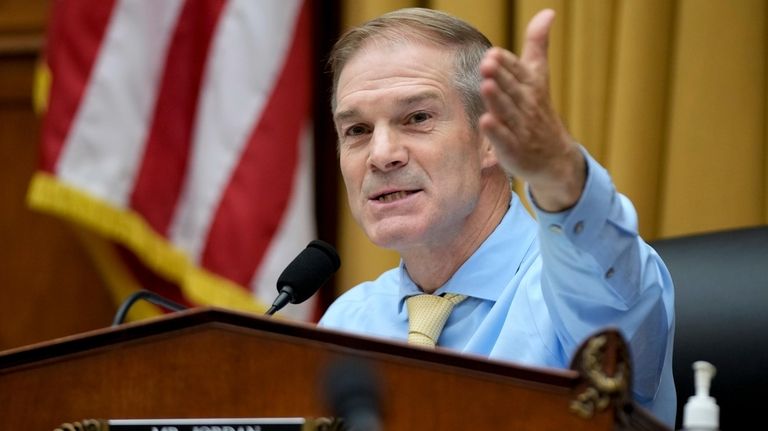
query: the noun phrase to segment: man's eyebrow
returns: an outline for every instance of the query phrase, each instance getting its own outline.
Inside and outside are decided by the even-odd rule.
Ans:
[[[335,123],[338,123],[342,121],[346,120],[350,118],[359,116],[359,112],[355,109],[349,109],[347,110],[341,111],[334,114],[333,119]]]
[[[428,100],[441,100],[441,94],[436,91],[425,91],[420,93],[408,96],[397,100],[397,104],[403,106],[408,106],[416,104]]]
[[[417,94],[410,95],[400,98],[395,101],[396,105],[403,107],[407,107],[428,100],[441,100],[442,98],[440,92],[428,90]],[[333,115],[333,121],[337,123],[356,117],[360,116],[360,112],[356,109],[352,108],[352,109],[343,110],[338,112]]]

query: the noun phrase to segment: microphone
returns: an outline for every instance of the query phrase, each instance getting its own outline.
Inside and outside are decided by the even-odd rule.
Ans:
[[[318,240],[313,240],[308,245],[284,270],[277,280],[277,289],[279,294],[265,315],[272,315],[289,303],[299,304],[313,295],[340,267],[340,259],[335,249],[328,243]]]
[[[324,394],[331,407],[333,414],[342,419],[346,429],[350,431],[381,431],[382,427],[379,407],[381,398],[378,380],[370,365],[362,359],[348,357],[332,363],[328,370],[323,383]]]

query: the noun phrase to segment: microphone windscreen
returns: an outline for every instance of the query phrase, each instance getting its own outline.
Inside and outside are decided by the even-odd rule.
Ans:
[[[343,358],[332,363],[327,372],[323,384],[323,389],[325,397],[335,415],[343,418],[348,430],[375,431],[381,429],[380,420],[380,404],[381,398],[379,381],[372,367],[362,359],[356,358]]]
[[[340,259],[335,249],[331,245],[319,240],[313,240],[285,269],[277,280],[277,289],[279,293],[283,287],[290,286],[293,291],[292,303],[297,304],[303,302],[314,294],[340,267]]]

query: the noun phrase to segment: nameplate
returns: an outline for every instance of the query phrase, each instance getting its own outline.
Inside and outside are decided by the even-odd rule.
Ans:
[[[315,428],[307,428],[307,420],[303,418],[253,418],[251,419],[143,419],[129,420],[125,419],[108,421],[109,431],[302,431]]]
[[[210,431],[336,431],[344,429],[340,420],[329,418],[232,418],[210,419],[123,419],[101,420],[91,419],[70,423],[63,424],[54,431]]]

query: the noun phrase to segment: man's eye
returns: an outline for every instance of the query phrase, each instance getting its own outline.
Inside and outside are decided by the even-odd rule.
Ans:
[[[416,112],[409,117],[408,120],[409,123],[421,123],[426,121],[430,119],[431,115],[426,112]]]
[[[345,134],[347,136],[358,136],[366,133],[368,128],[362,125],[354,125],[346,129]]]

